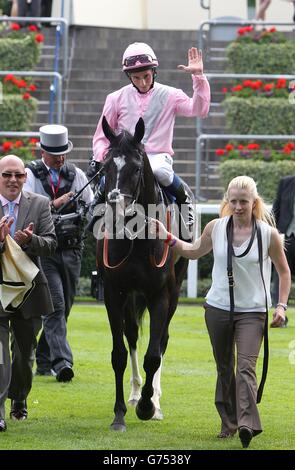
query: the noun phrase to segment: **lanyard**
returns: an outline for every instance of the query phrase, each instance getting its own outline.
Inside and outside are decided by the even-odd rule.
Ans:
[[[61,182],[61,177],[59,173],[59,176],[58,181],[56,186],[54,185],[51,174],[49,173],[50,184],[53,196],[53,199],[56,199],[57,193],[59,189]]]

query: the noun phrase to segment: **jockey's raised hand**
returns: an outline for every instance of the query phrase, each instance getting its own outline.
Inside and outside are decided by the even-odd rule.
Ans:
[[[178,65],[177,68],[191,74],[196,75],[202,75],[203,73],[203,68],[202,51],[194,47],[193,47],[188,50],[188,64],[187,66],[183,65]]]

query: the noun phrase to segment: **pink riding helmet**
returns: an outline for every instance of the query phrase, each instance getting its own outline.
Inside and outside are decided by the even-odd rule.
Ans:
[[[153,68],[158,67],[159,63],[157,58],[153,50],[148,44],[136,42],[129,45],[126,49],[123,55],[122,62],[122,66],[123,66],[122,70],[128,72],[136,69],[140,69],[144,67],[149,67]]]

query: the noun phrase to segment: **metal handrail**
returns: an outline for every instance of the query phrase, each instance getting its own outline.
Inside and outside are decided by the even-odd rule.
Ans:
[[[295,140],[295,135],[262,135],[250,134],[246,135],[242,134],[202,134],[196,138],[197,145],[196,143],[196,168],[195,181],[196,189],[195,187],[196,198],[198,199],[202,198],[200,193],[201,169],[201,149],[202,141],[207,140],[231,140],[229,139],[238,140],[266,140],[264,141],[273,140]]]
[[[28,22],[32,24],[35,23],[57,23],[62,25],[61,31],[64,36],[63,45],[63,76],[66,77],[68,72],[68,54],[69,44],[68,46],[69,41],[68,36],[69,38],[69,26],[68,22],[65,18],[57,17],[12,17],[0,16],[0,22],[12,22],[12,21],[20,23]]]
[[[56,84],[58,84],[56,92],[57,94],[57,124],[61,124],[62,114],[62,78],[61,74],[57,72],[27,71],[0,71],[0,75],[4,76],[10,74],[21,76],[30,76],[35,77],[33,76],[46,77],[53,77],[54,81],[51,85],[51,87],[55,87],[56,90]]]

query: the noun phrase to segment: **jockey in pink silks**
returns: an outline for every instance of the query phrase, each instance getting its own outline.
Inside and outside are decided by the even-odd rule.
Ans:
[[[192,78],[193,92],[192,98],[186,95],[182,90],[155,82],[159,62],[152,48],[148,44],[136,42],[128,46],[123,55],[122,62],[122,69],[126,74],[131,83],[108,95],[93,139],[93,151],[94,155],[92,165],[96,162],[102,162],[107,152],[109,142],[102,131],[102,117],[105,116],[110,126],[116,130],[127,130],[131,133],[134,133],[136,123],[141,116],[145,125],[145,134],[142,140],[154,174],[159,183],[170,193],[174,196],[178,205],[185,204],[192,206],[192,201],[181,179],[173,172],[173,150],[172,145],[175,116],[196,117],[203,118],[207,116],[210,104],[210,87],[207,79],[203,72],[202,52],[193,47],[188,50],[188,65],[178,65],[179,69],[191,74]],[[187,223],[188,228],[193,222],[193,211],[191,206]]]

